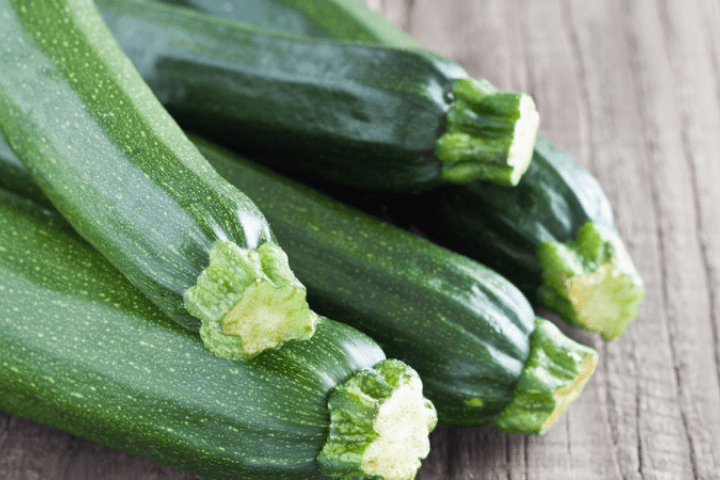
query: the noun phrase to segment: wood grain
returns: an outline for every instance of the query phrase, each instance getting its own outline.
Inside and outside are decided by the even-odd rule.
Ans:
[[[417,478],[421,480],[491,479],[514,480],[609,479],[613,480],[720,479],[720,188],[720,3],[715,0],[588,0],[581,2],[562,0],[367,0],[368,4],[417,38],[424,46],[456,60],[473,76],[484,77],[503,89],[529,91],[534,97],[541,115],[541,133],[574,156],[596,176],[612,201],[618,228],[644,280],[647,295],[636,323],[618,340],[604,343],[598,336],[562,327],[568,335],[597,349],[602,357],[598,369],[579,399],[544,437],[506,435],[489,427],[459,428],[441,426],[432,434],[432,451]],[[108,449],[0,412],[0,477],[4,480],[151,480],[196,478],[148,461]]]

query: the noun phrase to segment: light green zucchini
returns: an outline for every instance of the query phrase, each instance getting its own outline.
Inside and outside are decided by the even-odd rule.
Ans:
[[[290,271],[284,252],[276,244],[266,220],[251,200],[216,174],[159,103],[118,46],[90,0],[0,0],[0,129],[43,191],[75,228],[155,303],[183,327],[201,331],[207,346],[219,355],[242,359],[292,339],[307,339],[313,334],[316,315],[306,306],[305,289]]]

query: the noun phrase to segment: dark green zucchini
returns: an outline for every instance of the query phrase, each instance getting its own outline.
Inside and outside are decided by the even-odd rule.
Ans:
[[[305,342],[292,342],[281,349],[267,351],[243,363],[216,357],[204,348],[198,335],[176,326],[138,291],[94,249],[80,238],[59,215],[0,189],[0,409],[58,428],[83,438],[185,470],[209,480],[309,479],[366,475],[389,479],[412,479],[429,448],[428,433],[436,422],[433,407],[422,395],[422,385],[416,373],[397,360],[386,360],[381,348],[368,337],[350,327],[321,317],[314,337]]]
[[[199,139],[195,139],[200,150],[221,175],[253,197],[265,213],[288,254],[298,276],[307,287],[310,305],[320,313],[350,324],[371,335],[390,355],[411,365],[422,377],[426,395],[435,403],[441,423],[474,425],[492,422],[499,428],[516,433],[542,433],[577,396],[594,369],[597,356],[593,350],[570,341],[546,321],[536,319],[527,301],[518,290],[502,277],[477,263],[344,205],[320,193],[255,165]],[[28,183],[20,177],[16,183],[21,186]]]
[[[503,187],[486,182],[472,182],[413,195],[396,196],[347,190],[333,186],[325,186],[334,196],[480,262],[500,273],[520,289],[527,297],[553,312],[572,325],[599,333],[606,339],[618,338],[635,319],[644,296],[643,284],[617,232],[608,199],[592,175],[568,155],[543,138],[538,138],[530,168],[516,187]]]
[[[504,188],[485,182],[477,182],[400,199],[396,198],[384,202],[385,212],[406,226],[418,230],[435,242],[476,259],[496,270],[512,281],[528,296],[559,315],[570,324],[599,333],[606,339],[614,339],[621,335],[636,317],[644,295],[643,284],[617,232],[608,199],[595,179],[568,155],[543,138],[538,138],[530,170],[516,187]]]
[[[183,127],[262,159],[275,168],[301,177],[309,171],[330,181],[360,188],[409,191],[425,189],[449,182],[462,182],[479,178],[514,186],[527,168],[539,120],[532,99],[524,93],[500,92],[484,80],[470,78],[455,62],[406,50],[288,36],[180,8],[132,0],[98,0],[98,5],[107,23],[123,49],[165,107]]]
[[[644,296],[642,282],[616,230],[609,201],[596,180],[580,165],[545,139],[538,137],[530,166],[517,188],[497,188],[487,182],[445,187],[442,192],[429,193],[425,198],[410,197],[404,201],[381,196],[382,206],[376,197],[370,201],[367,194],[354,195],[346,190],[336,190],[342,198],[368,210],[393,216],[394,220],[412,228],[419,228],[435,241],[485,263],[516,283],[526,295],[560,316],[569,323],[601,334],[606,339],[618,338],[636,317]],[[218,2],[203,0],[164,0],[235,20],[250,21],[265,28],[273,28],[294,34],[305,34],[334,39],[366,42],[421,51],[421,46],[409,36],[369,9],[361,0],[229,0]],[[432,59],[436,55],[425,51]]]
[[[249,356],[290,339],[305,339],[312,335],[316,317],[305,302],[305,290],[288,268],[285,253],[277,246],[265,218],[250,199],[219,177],[162,107],[123,54],[90,0],[44,0],[34,2],[31,9],[22,0],[1,0],[0,9],[0,128],[39,186],[68,220],[145,294],[181,325],[202,333],[204,341],[216,354],[235,358]]]

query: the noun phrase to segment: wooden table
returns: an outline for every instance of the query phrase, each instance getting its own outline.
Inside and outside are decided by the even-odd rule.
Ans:
[[[541,115],[541,133],[572,154],[596,176],[612,201],[618,227],[644,280],[647,296],[636,322],[621,339],[605,343],[598,336],[564,328],[570,336],[599,350],[601,364],[578,400],[544,437],[527,437],[502,434],[490,427],[456,428],[441,426],[432,434],[432,451],[418,475],[419,480],[470,479],[553,480],[720,479],[720,274],[720,169],[720,3],[716,0],[367,0],[369,4],[416,37],[423,45],[456,60],[474,76],[484,77],[503,89],[527,91],[534,96]],[[0,412],[0,479],[5,480],[151,480],[196,478],[149,461],[114,451]]]

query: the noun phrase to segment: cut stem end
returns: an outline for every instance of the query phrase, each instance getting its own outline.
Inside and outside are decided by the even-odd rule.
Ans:
[[[539,120],[533,99],[524,93],[498,91],[485,80],[472,78],[454,80],[451,91],[454,101],[448,110],[446,132],[437,140],[436,155],[442,162],[442,177],[449,182],[459,183],[475,180],[486,180],[503,185],[516,186],[531,161]]]
[[[430,449],[429,434],[435,427],[437,420],[436,412],[431,402],[423,397],[421,380],[414,370],[398,360],[384,360],[371,369],[362,370],[334,389],[329,398],[330,424],[328,439],[318,458],[321,468],[326,475],[340,477],[371,476],[386,480],[409,480],[413,478]]]
[[[635,319],[644,297],[644,288],[641,280],[619,237],[596,224],[588,222],[581,227],[575,240],[568,243],[548,242],[538,247],[537,256],[543,271],[543,282],[537,293],[539,301],[547,308],[557,313],[570,324],[591,331],[600,333],[605,340],[619,337]]]
[[[537,318],[535,329],[532,334],[530,354],[509,405],[494,419],[493,424],[499,429],[508,433],[527,434],[543,434],[579,396],[595,369],[598,359],[597,353],[591,348],[580,344],[566,337],[557,327],[547,320]]]
[[[216,242],[210,253],[210,264],[199,276],[197,284],[185,292],[185,305],[189,312],[201,320],[200,335],[205,345],[218,356],[236,359],[249,358],[269,348],[276,348],[290,340],[301,340],[310,338],[314,333],[317,316],[307,305],[305,288],[295,277],[288,265],[285,253],[274,243],[267,242],[255,250],[244,249],[231,242]]]

